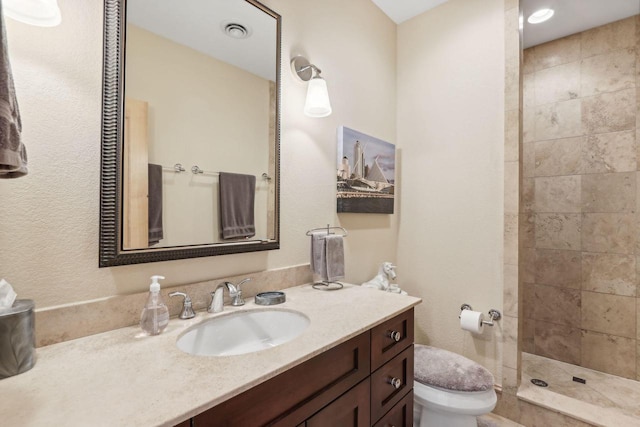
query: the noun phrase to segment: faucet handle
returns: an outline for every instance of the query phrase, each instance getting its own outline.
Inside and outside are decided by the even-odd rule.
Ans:
[[[252,280],[251,278],[247,278],[239,282],[236,286],[230,282],[224,282],[228,289],[232,301],[231,302],[231,306],[241,306],[245,304],[244,298],[243,300],[242,295],[241,285],[247,282]]]
[[[190,319],[196,316],[192,307],[192,301],[190,297],[185,293],[176,291],[176,292],[169,293],[169,297],[180,296],[184,297],[183,305],[182,310],[179,316],[180,319]]]

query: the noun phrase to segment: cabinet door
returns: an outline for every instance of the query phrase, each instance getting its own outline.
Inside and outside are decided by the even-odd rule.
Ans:
[[[366,427],[370,426],[370,407],[369,396],[370,380],[366,379],[306,421],[306,427]]]
[[[193,418],[195,427],[253,427],[262,426],[293,427],[299,424],[370,375],[370,340],[367,332],[335,347],[267,381],[248,390]]]
[[[413,392],[412,390],[373,426],[375,427],[413,427]]]

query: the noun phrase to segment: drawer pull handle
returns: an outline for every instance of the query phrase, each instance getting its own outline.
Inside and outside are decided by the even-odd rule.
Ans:
[[[402,381],[400,379],[393,377],[391,378],[389,378],[388,383],[392,385],[395,389],[399,389],[402,385]]]
[[[398,342],[402,339],[402,335],[400,332],[391,330],[387,332],[387,336],[393,340],[393,341]]]

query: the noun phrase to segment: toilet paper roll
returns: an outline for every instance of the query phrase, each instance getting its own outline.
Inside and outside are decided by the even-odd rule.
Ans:
[[[484,326],[483,322],[484,318],[484,313],[470,310],[462,310],[460,317],[460,324],[462,329],[468,331],[475,333],[482,333]]]

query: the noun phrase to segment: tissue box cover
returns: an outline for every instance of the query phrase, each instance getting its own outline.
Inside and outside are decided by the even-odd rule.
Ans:
[[[35,362],[35,334],[34,301],[26,299],[20,299],[15,301],[11,308],[0,309],[0,379],[5,378],[25,372],[32,368]]]

